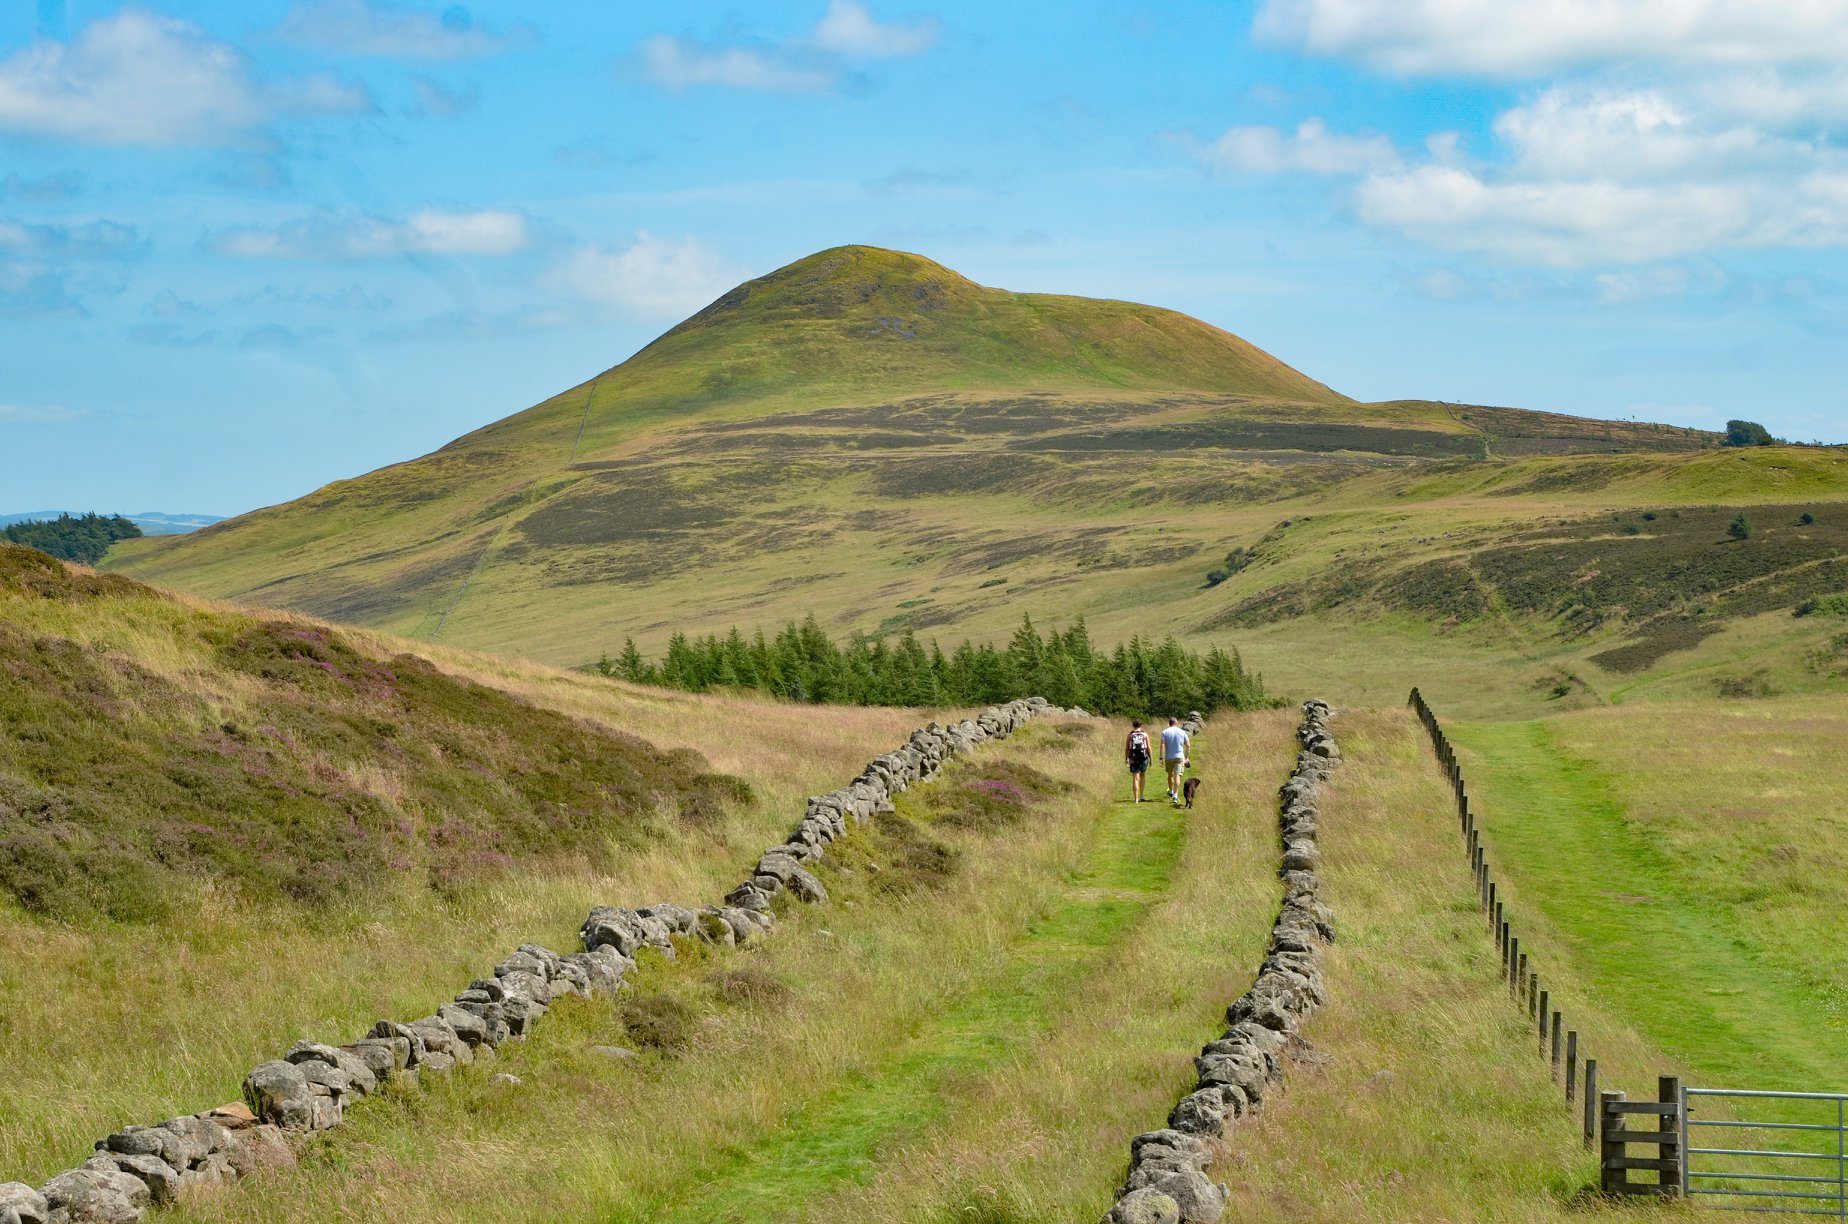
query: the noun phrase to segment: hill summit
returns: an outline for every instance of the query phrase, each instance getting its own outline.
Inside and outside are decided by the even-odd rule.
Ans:
[[[1092,387],[1173,388],[1341,403],[1345,398],[1233,334],[1174,311],[1126,302],[990,289],[922,256],[865,246],[843,246],[819,252],[735,288],[646,348],[629,364],[637,373],[660,363],[720,361],[720,369],[706,386],[734,393],[832,385],[886,395],[905,388],[931,390],[996,383],[1053,390]]]

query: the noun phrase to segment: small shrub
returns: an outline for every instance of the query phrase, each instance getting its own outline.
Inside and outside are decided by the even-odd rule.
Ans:
[[[1651,510],[1643,513],[1641,517],[1644,521],[1653,522],[1657,520],[1657,514]]]
[[[934,823],[971,831],[991,831],[1012,826],[1034,809],[1043,798],[1069,790],[1069,786],[1023,763],[996,761],[943,780],[929,791],[925,807]]]
[[[678,814],[681,821],[695,828],[710,830],[719,824],[728,809],[748,808],[755,800],[754,790],[744,779],[731,775],[703,772],[695,774],[679,798]]]
[[[1832,616],[1848,616],[1848,593],[1836,593],[1806,598],[1793,608],[1793,615],[1799,617],[1815,615]]]
[[[1740,514],[1730,523],[1727,530],[1730,537],[1736,540],[1744,540],[1749,538],[1753,532],[1752,525],[1745,515]]]
[[[669,1052],[681,1051],[690,1045],[697,1031],[701,1017],[698,1011],[683,999],[671,994],[655,994],[624,999],[618,1013],[630,1041],[638,1048]]]
[[[1771,446],[1779,442],[1761,424],[1751,421],[1734,419],[1727,422],[1725,445],[1731,447]]]
[[[1763,698],[1771,695],[1771,689],[1765,676],[1760,673],[1748,676],[1721,678],[1716,681],[1716,693],[1723,698]]]
[[[1636,535],[1641,533],[1641,526],[1637,523],[1632,522],[1623,524],[1622,529],[1623,534],[1630,535]]]
[[[1222,568],[1216,568],[1209,571],[1206,577],[1206,587],[1214,587],[1225,581],[1231,576],[1229,571]]]
[[[1815,524],[1815,518],[1812,512],[1805,511],[1799,516],[1798,521],[1799,525],[1807,526]]]
[[[873,821],[873,830],[878,846],[877,858],[887,865],[876,875],[874,888],[881,893],[897,896],[922,888],[933,889],[942,887],[956,874],[961,864],[961,853],[954,848],[929,837],[916,823],[897,813],[880,813]]]

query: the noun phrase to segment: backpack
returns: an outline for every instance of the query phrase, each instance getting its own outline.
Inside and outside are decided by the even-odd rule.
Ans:
[[[1146,764],[1151,758],[1152,752],[1151,741],[1146,731],[1139,729],[1131,732],[1129,742],[1130,756],[1135,763]]]

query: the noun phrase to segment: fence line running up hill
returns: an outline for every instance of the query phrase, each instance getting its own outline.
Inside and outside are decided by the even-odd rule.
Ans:
[[[1538,967],[1538,956],[1530,943],[1524,949],[1492,870],[1487,851],[1456,753],[1428,703],[1415,686],[1408,701],[1430,735],[1435,752],[1454,793],[1460,830],[1477,899],[1500,955],[1502,970],[1512,997],[1532,1021],[1539,1054],[1548,1059],[1554,1080],[1563,1083],[1564,1100],[1570,1107],[1581,1104],[1583,1133],[1587,1147],[1597,1141],[1599,1117],[1599,1077],[1597,1060],[1586,1056],[1577,1030],[1566,1028],[1562,1011],[1552,1006],[1551,992],[1543,983]]]

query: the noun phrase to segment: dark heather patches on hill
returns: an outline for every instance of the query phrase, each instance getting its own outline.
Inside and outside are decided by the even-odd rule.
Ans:
[[[1720,443],[1721,435],[1698,430],[1650,423],[1594,420],[1557,413],[1471,405],[1453,408],[1453,416],[1491,436],[1494,453],[1512,458],[1537,455],[1649,451],[1666,452],[1706,449]]]
[[[552,500],[519,522],[519,532],[537,546],[599,545],[638,540],[662,541],[688,530],[722,525],[735,517],[733,511],[716,499],[679,489],[659,480],[644,484],[600,476],[583,482]]]
[[[1029,491],[1061,470],[1053,461],[1021,455],[996,454],[966,454],[937,457],[922,457],[890,461],[870,471],[869,491],[881,496],[899,498]]]
[[[50,572],[20,549],[0,549],[0,766],[0,894],[33,913],[66,919],[98,914],[129,921],[149,919],[192,896],[188,883],[214,881],[252,902],[287,900],[313,905],[421,879],[436,889],[517,863],[606,861],[623,846],[641,844],[656,814],[704,825],[726,804],[748,800],[741,781],[713,776],[695,753],[669,753],[446,674],[419,657],[368,655],[339,633],[310,623],[191,611],[175,631],[176,610],[149,589],[123,579]],[[28,628],[27,609],[8,616],[8,601],[47,598],[86,602],[113,626],[153,623],[186,636],[211,662],[178,681],[117,652]]]
[[[457,588],[472,571],[481,552],[493,537],[492,531],[457,545],[457,551],[406,563],[393,571],[390,584],[378,582],[377,570],[355,565],[285,577],[250,595],[259,596],[264,603],[285,604],[313,616],[350,623],[385,619],[412,605],[425,606]]]
[[[1670,653],[1693,648],[1706,638],[1721,631],[1722,626],[1711,620],[1697,620],[1680,616],[1668,616],[1653,622],[1644,633],[1630,639],[1621,645],[1589,656],[1590,661],[1610,671],[1621,673],[1643,672]]]
[[[1173,451],[1197,448],[1220,448],[1241,450],[1346,451],[1427,458],[1441,458],[1480,455],[1482,440],[1470,434],[1319,422],[1283,423],[1248,421],[1206,421],[1170,425],[1075,432],[1018,441],[1011,445],[1018,450],[1095,451]]]
[[[1563,633],[1579,636],[1617,623],[1637,627],[1635,638],[1594,659],[1615,670],[1641,670],[1667,653],[1692,646],[1727,619],[1791,608],[1807,597],[1848,590],[1848,515],[1804,525],[1798,522],[1806,507],[1794,505],[1623,512],[1501,535],[1503,542],[1453,556],[1401,565],[1374,559],[1338,563],[1320,578],[1277,586],[1241,601],[1209,621],[1210,626],[1261,624],[1348,606],[1410,613],[1454,624],[1486,619],[1501,610],[1555,621]],[[1727,526],[1742,513],[1756,526],[1749,539],[1732,539]]]
[[[774,428],[709,435],[696,435],[669,448],[666,453],[677,456],[702,455],[725,451],[764,450],[807,452],[825,448],[834,448],[853,451],[950,446],[966,441],[959,435],[881,430],[824,431],[811,429],[798,432],[786,432],[780,422],[773,419]]]

